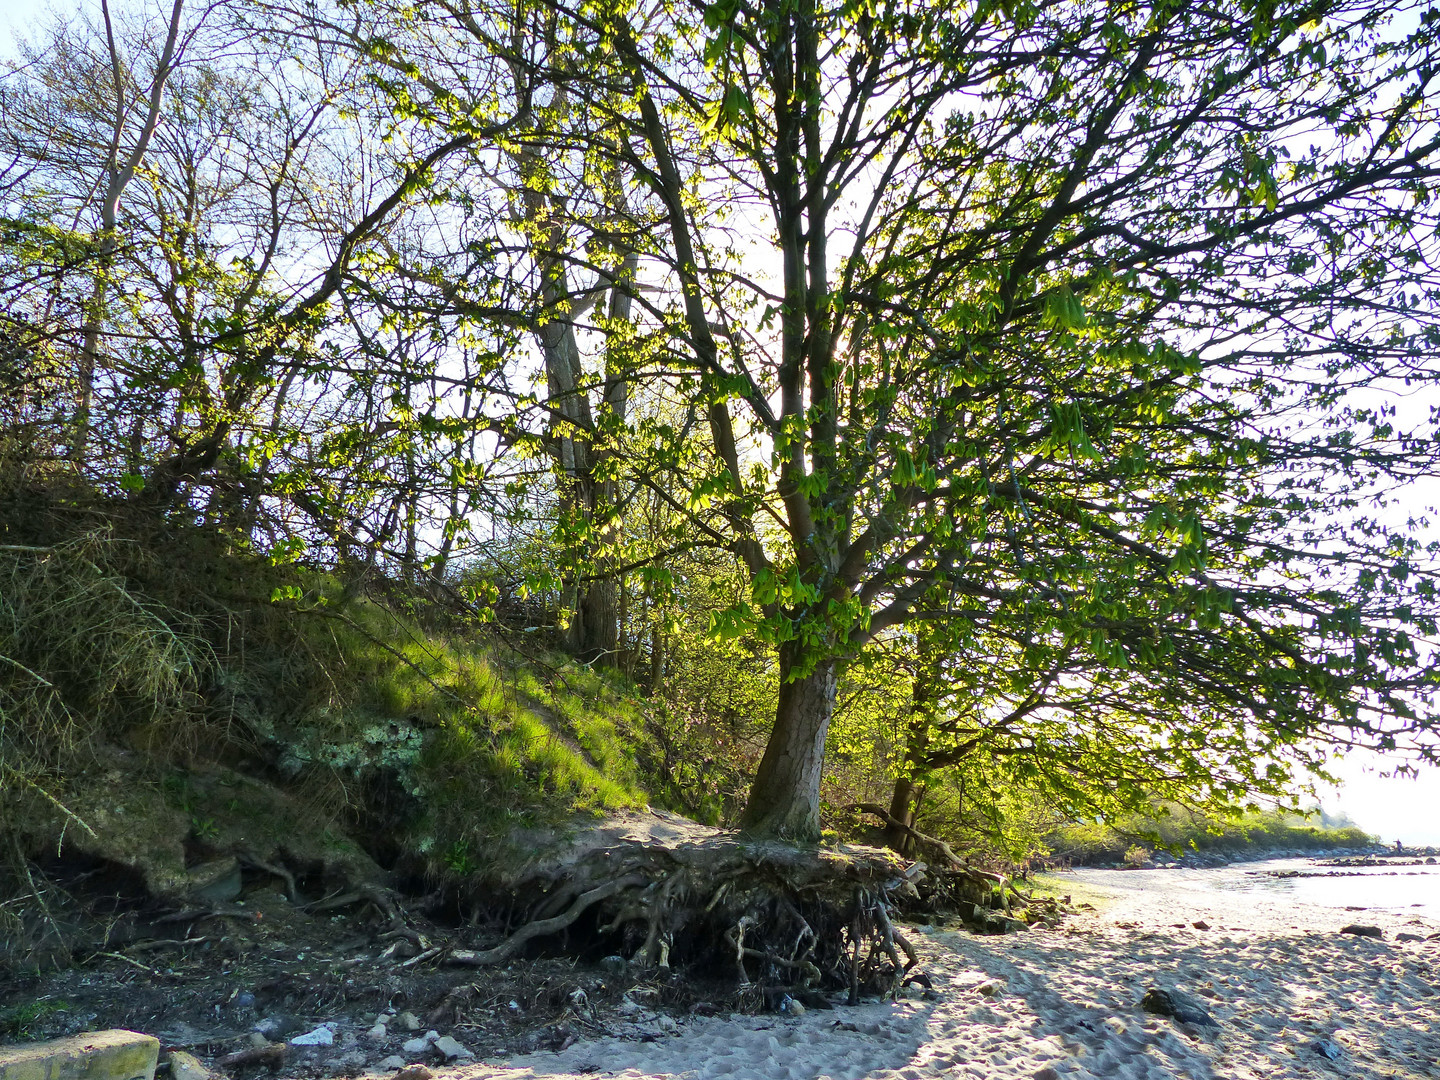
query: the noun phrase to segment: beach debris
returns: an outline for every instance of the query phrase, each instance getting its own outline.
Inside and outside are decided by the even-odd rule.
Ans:
[[[1201,1027],[1219,1027],[1218,1023],[1203,1007],[1197,1000],[1178,990],[1149,987],[1141,1001],[1141,1007],[1152,1014],[1169,1017],[1181,1023],[1189,1024]]]
[[[1384,933],[1379,927],[1359,924],[1350,924],[1341,928],[1338,933],[1377,939],[1383,939]]]
[[[1320,1038],[1309,1044],[1312,1050],[1331,1061],[1338,1061],[1343,1056],[1343,1049],[1334,1041],[1328,1038]]]

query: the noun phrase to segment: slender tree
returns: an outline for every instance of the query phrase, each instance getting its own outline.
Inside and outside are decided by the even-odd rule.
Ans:
[[[757,832],[810,836],[817,832],[819,780],[839,670],[871,639],[926,621],[962,648],[976,627],[996,628],[1034,650],[1080,649],[1106,667],[1244,687],[1233,733],[1242,745],[1285,745],[1328,730],[1387,747],[1429,728],[1425,635],[1434,632],[1432,578],[1406,522],[1367,509],[1433,460],[1427,418],[1400,423],[1368,395],[1409,380],[1428,381],[1436,130],[1430,102],[1435,26],[1403,4],[848,4],[723,2],[678,10],[554,3],[587,65],[546,71],[597,108],[618,88],[612,126],[629,134],[587,145],[639,181],[659,226],[640,273],[657,288],[634,297],[670,344],[654,373],[704,424],[709,467],[692,485],[689,525],[733,553],[750,575],[753,599],[718,620],[717,632],[756,632],[779,650],[777,720],[741,824]],[[1192,715],[1182,738],[1163,726],[1142,736],[1157,755],[1178,754],[1207,718]],[[631,463],[638,478],[686,459],[675,448]],[[736,232],[759,230],[759,253],[741,251]],[[1100,704],[1074,721],[1097,724]]]

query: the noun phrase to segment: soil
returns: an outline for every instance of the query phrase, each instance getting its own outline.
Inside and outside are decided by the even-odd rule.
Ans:
[[[50,958],[0,976],[0,1042],[39,1040],[110,1027],[143,1031],[231,1076],[319,1077],[382,1073],[413,1063],[504,1059],[601,1035],[652,1042],[675,1033],[678,1017],[790,1008],[823,1009],[928,985],[911,944],[887,913],[940,901],[992,933],[1057,922],[1063,905],[1037,897],[1013,912],[998,875],[961,871],[926,882],[922,867],[878,849],[843,844],[830,848],[746,840],[659,811],[629,812],[580,829],[527,838],[514,880],[484,903],[415,881],[406,889],[300,873],[253,855],[199,865],[185,872],[196,887],[185,897],[158,899],[141,871],[83,853],[36,867],[25,933],[51,949]],[[1004,914],[984,907],[986,896],[1004,902]]]
[[[308,914],[268,885],[247,892],[236,902],[182,920],[82,886],[70,894],[93,914],[106,898],[121,909],[82,928],[72,919],[70,933],[88,929],[92,944],[77,951],[69,965],[12,972],[0,979],[0,1043],[47,1039],[95,1029],[126,1028],[156,1035],[165,1050],[187,1050],[212,1067],[231,1054],[265,1045],[284,1046],[283,1061],[221,1066],[233,1075],[267,1075],[269,1063],[283,1077],[342,1076],[377,1070],[392,1054],[408,1062],[444,1060],[438,1050],[406,1051],[403,1043],[432,1031],[455,1039],[479,1060],[565,1046],[579,1037],[605,1035],[655,1040],[674,1027],[670,1014],[711,1014],[746,1006],[734,985],[679,977],[664,969],[644,969],[613,956],[532,956],[482,971],[423,962],[405,966],[421,950],[414,940],[389,937],[391,921],[363,901],[337,913]],[[421,942],[485,948],[503,937],[504,927],[453,926],[407,913],[407,926]],[[327,1023],[335,1036],[331,1046],[295,1047],[288,1040]],[[378,1017],[385,1025],[384,1036],[372,1032]]]

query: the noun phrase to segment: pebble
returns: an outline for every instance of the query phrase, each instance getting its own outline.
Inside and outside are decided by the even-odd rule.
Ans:
[[[406,1060],[402,1057],[398,1055],[392,1055],[383,1059],[376,1063],[376,1069],[403,1069],[406,1065]],[[421,1080],[417,1076],[414,1080]]]
[[[298,1021],[288,1016],[278,1014],[264,1018],[255,1024],[253,1030],[270,1039],[279,1038],[299,1030],[303,1025]]]
[[[170,1074],[173,1080],[211,1080],[213,1074],[193,1055],[183,1051],[176,1050],[170,1052],[168,1059],[170,1064]]]
[[[408,1011],[404,1011],[396,1018],[398,1023],[403,1030],[412,1032],[419,1031],[422,1025],[420,1019],[413,1013]]]
[[[443,1055],[448,1062],[461,1058],[473,1058],[474,1054],[468,1049],[451,1036],[447,1035],[436,1040],[433,1044],[433,1049]]]
[[[417,1063],[401,1068],[393,1080],[433,1080],[434,1073],[425,1065]]]
[[[404,1053],[413,1054],[425,1053],[440,1037],[437,1031],[431,1030],[424,1035],[408,1040],[401,1046]]]
[[[1141,1007],[1151,1013],[1172,1018],[1179,1022],[1202,1027],[1218,1027],[1218,1023],[1205,1010],[1198,1001],[1175,989],[1167,990],[1152,986],[1146,992],[1141,1001]]]
[[[366,1032],[364,1037],[368,1042],[379,1043],[385,1041],[388,1037],[388,1031],[384,1024],[377,1023]]]
[[[1357,924],[1350,924],[1340,929],[1339,933],[1378,939],[1383,939],[1383,932],[1379,927]]]
[[[334,1044],[335,1034],[332,1028],[327,1025],[322,1025],[309,1032],[295,1037],[290,1040],[291,1045],[300,1046],[330,1046]]]

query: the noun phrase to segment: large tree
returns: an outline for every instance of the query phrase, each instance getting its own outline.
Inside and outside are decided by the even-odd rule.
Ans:
[[[1394,418],[1380,396],[1384,388],[1428,380],[1436,131],[1430,103],[1434,25],[1406,4],[753,3],[728,0],[679,8],[546,4],[566,21],[561,47],[526,57],[611,123],[584,147],[637,181],[657,226],[641,261],[635,303],[669,344],[648,378],[685,401],[708,435],[686,525],[736,555],[751,579],[753,602],[726,614],[717,630],[753,630],[777,647],[781,687],[775,726],[741,824],[756,831],[805,836],[818,830],[818,784],[838,672],[869,640],[923,620],[961,649],[978,627],[995,628],[1038,649],[1079,648],[1111,669],[1244,687],[1226,721],[1244,741],[1290,743],[1327,730],[1388,746],[1428,726],[1424,635],[1433,633],[1433,588],[1403,514],[1381,509],[1390,485],[1430,466],[1429,418]],[[637,481],[697,463],[659,437],[626,462]],[[1165,755],[1170,722],[1201,729],[1208,720],[1175,704],[1143,737]]]

